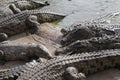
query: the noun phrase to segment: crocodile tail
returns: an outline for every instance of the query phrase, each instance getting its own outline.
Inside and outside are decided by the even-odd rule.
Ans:
[[[0,80],[5,80],[3,79],[7,80],[6,79],[8,80],[11,79],[15,79],[16,78],[24,72],[26,72],[26,71],[31,69],[32,68],[36,65],[38,64],[38,62],[34,60],[32,61],[27,63],[23,65],[18,66],[13,68],[2,70],[0,72]]]

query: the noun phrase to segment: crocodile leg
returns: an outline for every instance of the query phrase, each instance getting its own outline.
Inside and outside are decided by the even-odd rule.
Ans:
[[[87,80],[84,78],[86,78],[84,74],[83,73],[79,73],[77,69],[74,67],[68,67],[67,69],[66,67],[65,74],[63,77],[66,79],[64,80]]]
[[[26,26],[29,26],[30,28],[29,32],[33,34],[34,33],[38,30],[39,25],[40,27],[40,22],[39,24],[37,16],[33,15],[30,15],[26,20]]]
[[[20,13],[22,11],[18,8],[13,4],[12,4],[10,5],[9,6],[9,7],[12,11],[14,14]]]

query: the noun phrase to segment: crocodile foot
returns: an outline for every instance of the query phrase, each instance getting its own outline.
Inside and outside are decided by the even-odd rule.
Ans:
[[[84,74],[83,73],[79,73],[78,70],[74,67],[68,67],[65,72],[64,78],[66,79],[64,80],[87,80],[84,78],[86,78]]]
[[[9,6],[9,7],[12,11],[14,14],[20,13],[22,11],[18,8],[13,4],[12,4],[10,5]]]
[[[30,33],[33,34],[37,31],[39,26],[40,26],[40,22],[39,24],[37,16],[33,15],[30,15],[26,20],[26,26],[29,26],[30,29],[29,30]]]
[[[4,33],[0,33],[0,42],[4,41],[8,39],[8,35]]]

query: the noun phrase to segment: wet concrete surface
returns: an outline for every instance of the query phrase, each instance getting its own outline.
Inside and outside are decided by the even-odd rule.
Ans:
[[[48,1],[50,4],[50,6],[47,6],[41,9],[42,10],[44,10],[56,12],[68,14],[68,16],[62,20],[63,21],[58,24],[65,27],[67,27],[76,22],[81,21],[89,21],[99,17],[105,15],[109,13],[119,12],[120,10],[120,4],[119,6],[120,0],[40,0],[43,1]]]
[[[44,2],[46,1],[51,4],[48,6],[46,6],[42,8],[40,8],[40,10],[51,11],[59,13],[63,13],[69,15],[65,17],[62,21],[57,24],[64,27],[68,27],[74,23],[82,21],[90,21],[100,17],[100,16],[104,16],[111,13],[112,14],[116,12],[119,12],[120,10],[120,4],[119,6],[120,0],[33,0],[36,1],[40,1]],[[0,4],[1,3],[0,5],[4,5],[2,4],[9,3],[17,0],[0,0]],[[112,19],[112,20],[115,24],[116,22],[120,23],[120,14],[118,18],[118,16]]]

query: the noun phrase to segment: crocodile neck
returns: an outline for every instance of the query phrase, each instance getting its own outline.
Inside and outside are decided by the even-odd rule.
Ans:
[[[111,68],[120,67],[120,49],[116,49],[112,50],[104,50],[99,52],[83,53],[80,55],[81,54],[77,54],[69,56],[65,56],[63,57],[61,56],[48,61],[45,63],[38,65],[32,69],[35,69],[30,71],[29,71],[23,74],[19,77],[18,78],[17,80],[29,80],[29,79],[33,80],[37,78],[37,79],[42,80],[46,78],[48,80],[54,80],[52,79],[58,80],[62,80],[62,77],[61,77],[64,73],[65,69],[70,66],[74,66],[79,70],[77,71],[82,72],[86,74],[87,75],[97,72],[102,70]]]

